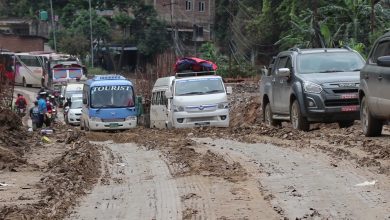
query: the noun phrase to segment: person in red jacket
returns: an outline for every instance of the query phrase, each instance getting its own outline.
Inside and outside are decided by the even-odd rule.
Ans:
[[[17,98],[15,102],[15,105],[17,109],[18,113],[25,113],[26,111],[27,105],[27,101],[23,95],[21,94],[17,94]]]

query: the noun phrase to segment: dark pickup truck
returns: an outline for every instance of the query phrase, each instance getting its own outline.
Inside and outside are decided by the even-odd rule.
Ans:
[[[360,80],[361,78],[359,93],[359,97],[361,105],[361,118],[363,129],[363,133],[367,136],[377,136],[381,135],[383,126],[390,118],[390,64],[390,31],[376,41],[369,55],[365,66],[361,71]]]
[[[355,51],[349,48],[315,49],[302,49],[295,48],[279,53],[272,62],[266,74],[262,78],[260,84],[260,94],[262,99],[263,119],[267,124],[275,126],[280,125],[282,121],[291,121],[294,128],[305,131],[310,130],[310,123],[319,122],[338,122],[340,127],[348,127],[354,124],[354,120],[360,119],[358,94],[359,82],[359,72],[364,64],[364,59]]]

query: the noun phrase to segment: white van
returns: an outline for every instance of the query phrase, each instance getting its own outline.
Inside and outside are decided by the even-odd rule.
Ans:
[[[84,85],[83,83],[68,83],[63,92],[63,94],[62,94],[65,99],[67,98],[71,98],[74,94],[81,94],[83,93],[83,89]]]
[[[202,126],[229,127],[229,107],[227,95],[231,93],[231,87],[225,88],[224,84],[220,76],[216,76],[214,72],[207,72],[207,75],[203,72],[197,73],[177,73],[175,77],[169,77],[159,78],[154,85],[152,92],[152,99],[150,111],[150,124],[151,128],[186,128]]]

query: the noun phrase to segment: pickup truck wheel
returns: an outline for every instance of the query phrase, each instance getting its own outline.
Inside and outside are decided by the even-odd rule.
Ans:
[[[380,136],[382,132],[383,124],[383,122],[373,117],[370,112],[369,109],[368,105],[367,100],[364,96],[361,102],[361,107],[360,111],[362,124],[363,130],[363,134],[367,137],[371,137]]]
[[[346,128],[350,127],[354,124],[354,120],[350,120],[346,121],[340,121],[338,122],[339,128]]]
[[[273,114],[269,103],[266,103],[263,114],[264,114],[264,120],[265,124],[269,125],[270,126],[280,126],[281,124],[281,122],[273,119],[272,116]]]
[[[304,131],[309,131],[310,128],[310,124],[305,117],[303,117],[301,112],[299,104],[297,100],[295,100],[292,105],[291,107],[290,114],[292,124],[294,129],[296,129]]]

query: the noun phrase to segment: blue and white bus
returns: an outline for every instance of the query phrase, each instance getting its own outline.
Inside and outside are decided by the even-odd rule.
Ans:
[[[105,130],[128,129],[136,127],[137,121],[137,109],[135,105],[135,96],[132,82],[119,75],[101,75],[99,76],[95,76],[93,79],[87,80],[83,88],[83,102],[82,115],[80,123],[81,129],[90,130]]]

